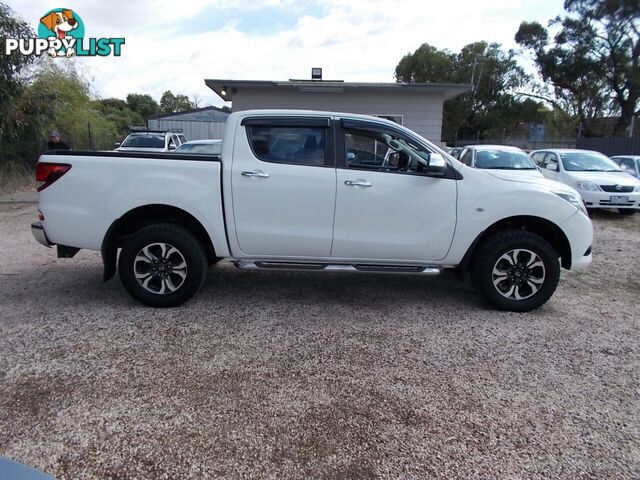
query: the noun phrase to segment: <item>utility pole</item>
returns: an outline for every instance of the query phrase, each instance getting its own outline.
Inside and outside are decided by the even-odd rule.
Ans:
[[[88,118],[88,132],[89,146],[90,150],[92,150],[94,149],[93,144],[91,131],[90,118]]]
[[[472,69],[471,83],[472,87],[472,91],[476,90],[475,89],[475,86],[474,82],[475,78],[475,71],[477,64],[477,57],[478,56],[474,57],[474,61]]]

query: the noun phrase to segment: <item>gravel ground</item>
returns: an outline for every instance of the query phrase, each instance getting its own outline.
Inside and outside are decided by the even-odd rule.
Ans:
[[[61,478],[385,478],[640,478],[639,326],[640,318],[640,214],[629,218],[607,213],[595,215],[594,266],[585,273],[563,272],[560,287],[549,303],[531,315],[490,311],[470,288],[448,275],[432,278],[374,275],[242,272],[226,264],[214,267],[202,292],[186,306],[170,310],[149,310],[132,301],[117,280],[102,284],[100,254],[82,251],[73,259],[60,259],[33,241],[28,226],[35,217],[35,204],[0,203],[0,353],[0,453]]]

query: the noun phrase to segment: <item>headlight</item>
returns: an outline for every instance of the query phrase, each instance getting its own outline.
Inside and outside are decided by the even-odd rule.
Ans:
[[[562,192],[552,192],[566,201],[570,203],[587,216],[588,216],[587,210],[585,205],[582,200],[582,199],[573,194]]]
[[[640,192],[640,185],[637,185],[634,190],[634,192]]]
[[[579,190],[592,191],[600,191],[600,187],[594,183],[589,181],[583,181],[581,182],[577,182],[575,187]]]

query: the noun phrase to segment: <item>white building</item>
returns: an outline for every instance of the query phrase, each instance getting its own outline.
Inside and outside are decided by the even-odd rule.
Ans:
[[[204,83],[225,101],[232,101],[232,111],[264,108],[269,109],[306,109],[366,114],[384,117],[396,121],[432,141],[441,142],[441,136],[444,101],[469,90],[471,86],[460,84],[417,83],[376,83],[310,80],[266,81],[218,79],[207,79]]]

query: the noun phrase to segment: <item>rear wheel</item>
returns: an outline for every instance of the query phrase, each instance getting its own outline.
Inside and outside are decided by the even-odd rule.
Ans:
[[[518,230],[519,231],[505,231],[494,234],[483,241],[475,253],[470,273],[472,282],[477,290],[493,305],[499,309],[520,312],[532,311],[542,305],[553,295],[558,283],[560,274],[559,255],[546,240],[532,233]]]
[[[120,254],[118,265],[119,275],[124,286],[131,295],[142,303],[154,307],[169,307],[176,306],[188,300],[202,287],[206,278],[207,268],[207,255],[202,245],[195,235],[181,226],[170,224],[158,224],[143,228],[137,232],[125,243]]]
[[[632,215],[636,213],[636,210],[634,209],[618,209],[618,212],[623,215]]]

